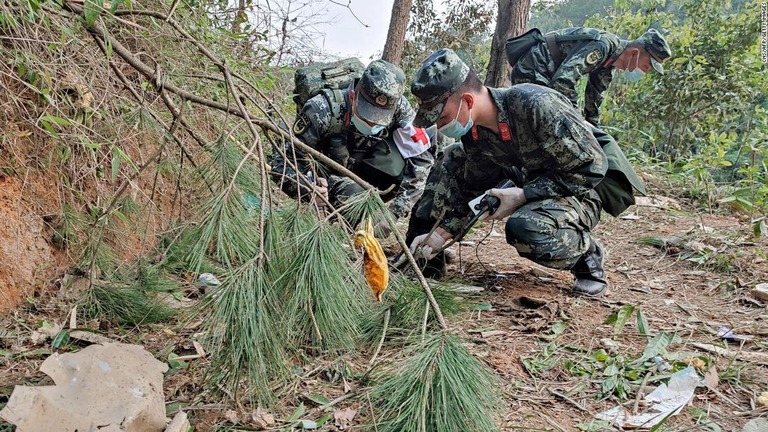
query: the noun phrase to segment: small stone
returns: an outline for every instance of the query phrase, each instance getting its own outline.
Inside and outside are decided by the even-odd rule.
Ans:
[[[755,298],[764,301],[768,301],[768,283],[761,283],[756,285],[754,289],[751,290],[751,295]]]
[[[619,351],[619,346],[616,342],[611,339],[607,338],[603,338],[599,340],[600,346],[604,348],[607,352],[615,354]]]
[[[765,391],[760,394],[757,399],[757,404],[762,407],[768,407],[768,391]]]

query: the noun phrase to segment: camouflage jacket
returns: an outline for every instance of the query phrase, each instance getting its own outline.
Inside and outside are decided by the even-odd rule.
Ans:
[[[332,138],[340,140],[350,153],[364,151],[385,137],[392,136],[405,161],[403,177],[393,199],[389,203],[390,210],[398,217],[405,217],[415,202],[422,196],[428,173],[434,163],[434,156],[429,152],[430,142],[424,129],[416,128],[411,124],[416,114],[409,102],[402,96],[391,123],[385,130],[376,135],[367,137],[358,132],[350,121],[349,92],[354,85],[342,92],[343,97],[337,118],[333,118],[330,103],[324,95],[320,94],[313,97],[305,103],[294,124],[293,131],[296,137],[306,144],[339,162],[330,147]],[[279,155],[271,159],[273,173],[284,174],[295,179],[296,174]],[[310,169],[305,153],[287,146],[286,151],[289,156],[295,153],[302,172],[306,172]],[[369,181],[370,172],[361,167],[351,164],[346,166],[364,180]],[[283,190],[292,197],[298,194],[296,181],[283,181]],[[318,169],[321,175],[338,174],[321,165]]]
[[[499,134],[484,127],[476,126],[461,138],[466,160],[458,188],[443,184],[444,189],[462,190],[458,195],[436,194],[436,198],[449,202],[433,203],[431,216],[436,220],[441,220],[441,227],[454,234],[460,230],[463,220],[469,211],[468,202],[509,177],[511,168],[516,167],[525,173],[525,183],[521,186],[528,201],[571,196],[580,197],[588,193],[603,180],[608,167],[608,159],[591,131],[590,127],[564,96],[546,87],[530,84],[521,84],[505,89],[488,88],[498,111]],[[458,181],[452,178],[443,181]]]
[[[556,90],[568,97],[574,107],[578,106],[577,82],[584,76],[588,76],[584,99],[584,117],[597,126],[599,118],[599,108],[603,100],[603,94],[612,80],[613,68],[612,63],[626,47],[627,41],[605,31],[591,28],[568,28],[553,32],[560,55],[560,62],[556,63],[553,55],[544,42],[536,46],[547,55],[524,56],[521,61],[532,63],[520,65],[535,70],[539,74],[545,75],[549,82],[547,86]],[[588,39],[566,40],[570,38],[591,37],[596,39]],[[536,81],[517,80],[513,75],[513,83]]]

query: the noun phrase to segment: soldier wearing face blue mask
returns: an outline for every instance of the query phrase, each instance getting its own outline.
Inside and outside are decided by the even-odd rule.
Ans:
[[[466,223],[473,216],[467,204],[475,197],[485,194],[495,196],[501,202],[487,219],[505,221],[506,240],[523,257],[550,268],[570,270],[574,275],[573,293],[600,297],[608,286],[603,264],[603,248],[591,232],[598,223],[603,209],[617,216],[633,202],[632,188],[643,191],[642,183],[614,141],[606,134],[584,120],[563,95],[549,88],[533,84],[522,84],[502,89],[485,87],[472,70],[449,48],[431,54],[416,73],[410,90],[419,103],[415,124],[424,128],[434,123],[443,134],[460,138],[461,142],[445,148],[439,161],[429,174],[424,194],[412,209],[406,240],[415,256],[424,262],[425,276],[439,276],[446,271],[441,251],[448,241],[462,234]],[[514,187],[494,188],[510,178],[514,183]]]
[[[578,106],[577,82],[583,77],[588,77],[584,99],[584,116],[591,123],[597,126],[599,119],[599,108],[603,99],[603,95],[613,78],[613,71],[617,69],[621,70],[626,81],[632,82],[641,79],[647,71],[654,70],[663,74],[662,63],[672,56],[671,50],[665,38],[656,29],[651,29],[635,40],[625,40],[603,30],[579,27],[558,30],[542,35],[536,28],[519,37],[508,39],[506,46],[506,53],[511,67],[510,78],[512,84],[533,83],[549,87],[558,91],[568,97],[574,107]]]
[[[299,140],[325,154],[363,179],[382,190],[395,186],[392,192],[383,198],[389,202],[389,209],[395,219],[406,216],[415,202],[421,197],[428,173],[434,163],[434,156],[429,150],[432,144],[426,130],[412,126],[415,111],[403,95],[405,82],[404,72],[397,66],[382,60],[376,60],[369,64],[360,78],[353,81],[347,89],[334,91],[330,98],[321,93],[309,99],[300,110],[293,125],[293,133]],[[351,196],[363,190],[353,180],[317,163],[318,177],[315,182],[323,187],[332,205],[340,206]],[[288,195],[297,196],[299,189],[295,172],[278,154],[270,160],[274,177]],[[296,154],[301,173],[310,171],[309,161],[304,153],[288,145],[286,155]],[[375,228],[378,237],[389,236],[389,226],[382,214]]]

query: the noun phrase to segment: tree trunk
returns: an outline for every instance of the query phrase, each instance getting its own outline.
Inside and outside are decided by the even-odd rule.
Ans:
[[[507,39],[522,34],[527,30],[528,20],[531,4],[531,0],[498,0],[498,14],[497,21],[491,48],[490,59],[485,82],[485,85],[491,87],[505,87],[510,85],[509,74],[511,67],[507,61],[505,53],[505,44]]]
[[[399,65],[403,54],[405,38],[410,16],[410,9],[414,0],[394,0],[389,28],[387,37],[383,51],[382,59],[394,64]]]

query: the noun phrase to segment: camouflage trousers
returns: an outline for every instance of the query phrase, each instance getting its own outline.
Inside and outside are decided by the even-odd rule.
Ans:
[[[591,245],[591,231],[600,221],[601,202],[596,192],[591,191],[583,197],[564,197],[528,202],[510,215],[505,224],[506,241],[516,249],[519,255],[544,266],[557,269],[571,269]],[[462,188],[468,188],[462,178],[467,161],[461,143],[447,147],[431,172],[423,195],[413,208],[406,239],[407,245],[417,236],[430,231],[446,209],[439,208],[437,203],[457,202],[455,197],[468,194],[462,192]],[[479,195],[500,182],[504,178],[489,178],[487,184],[472,187],[472,197]],[[454,231],[459,231],[454,227],[449,227]]]

